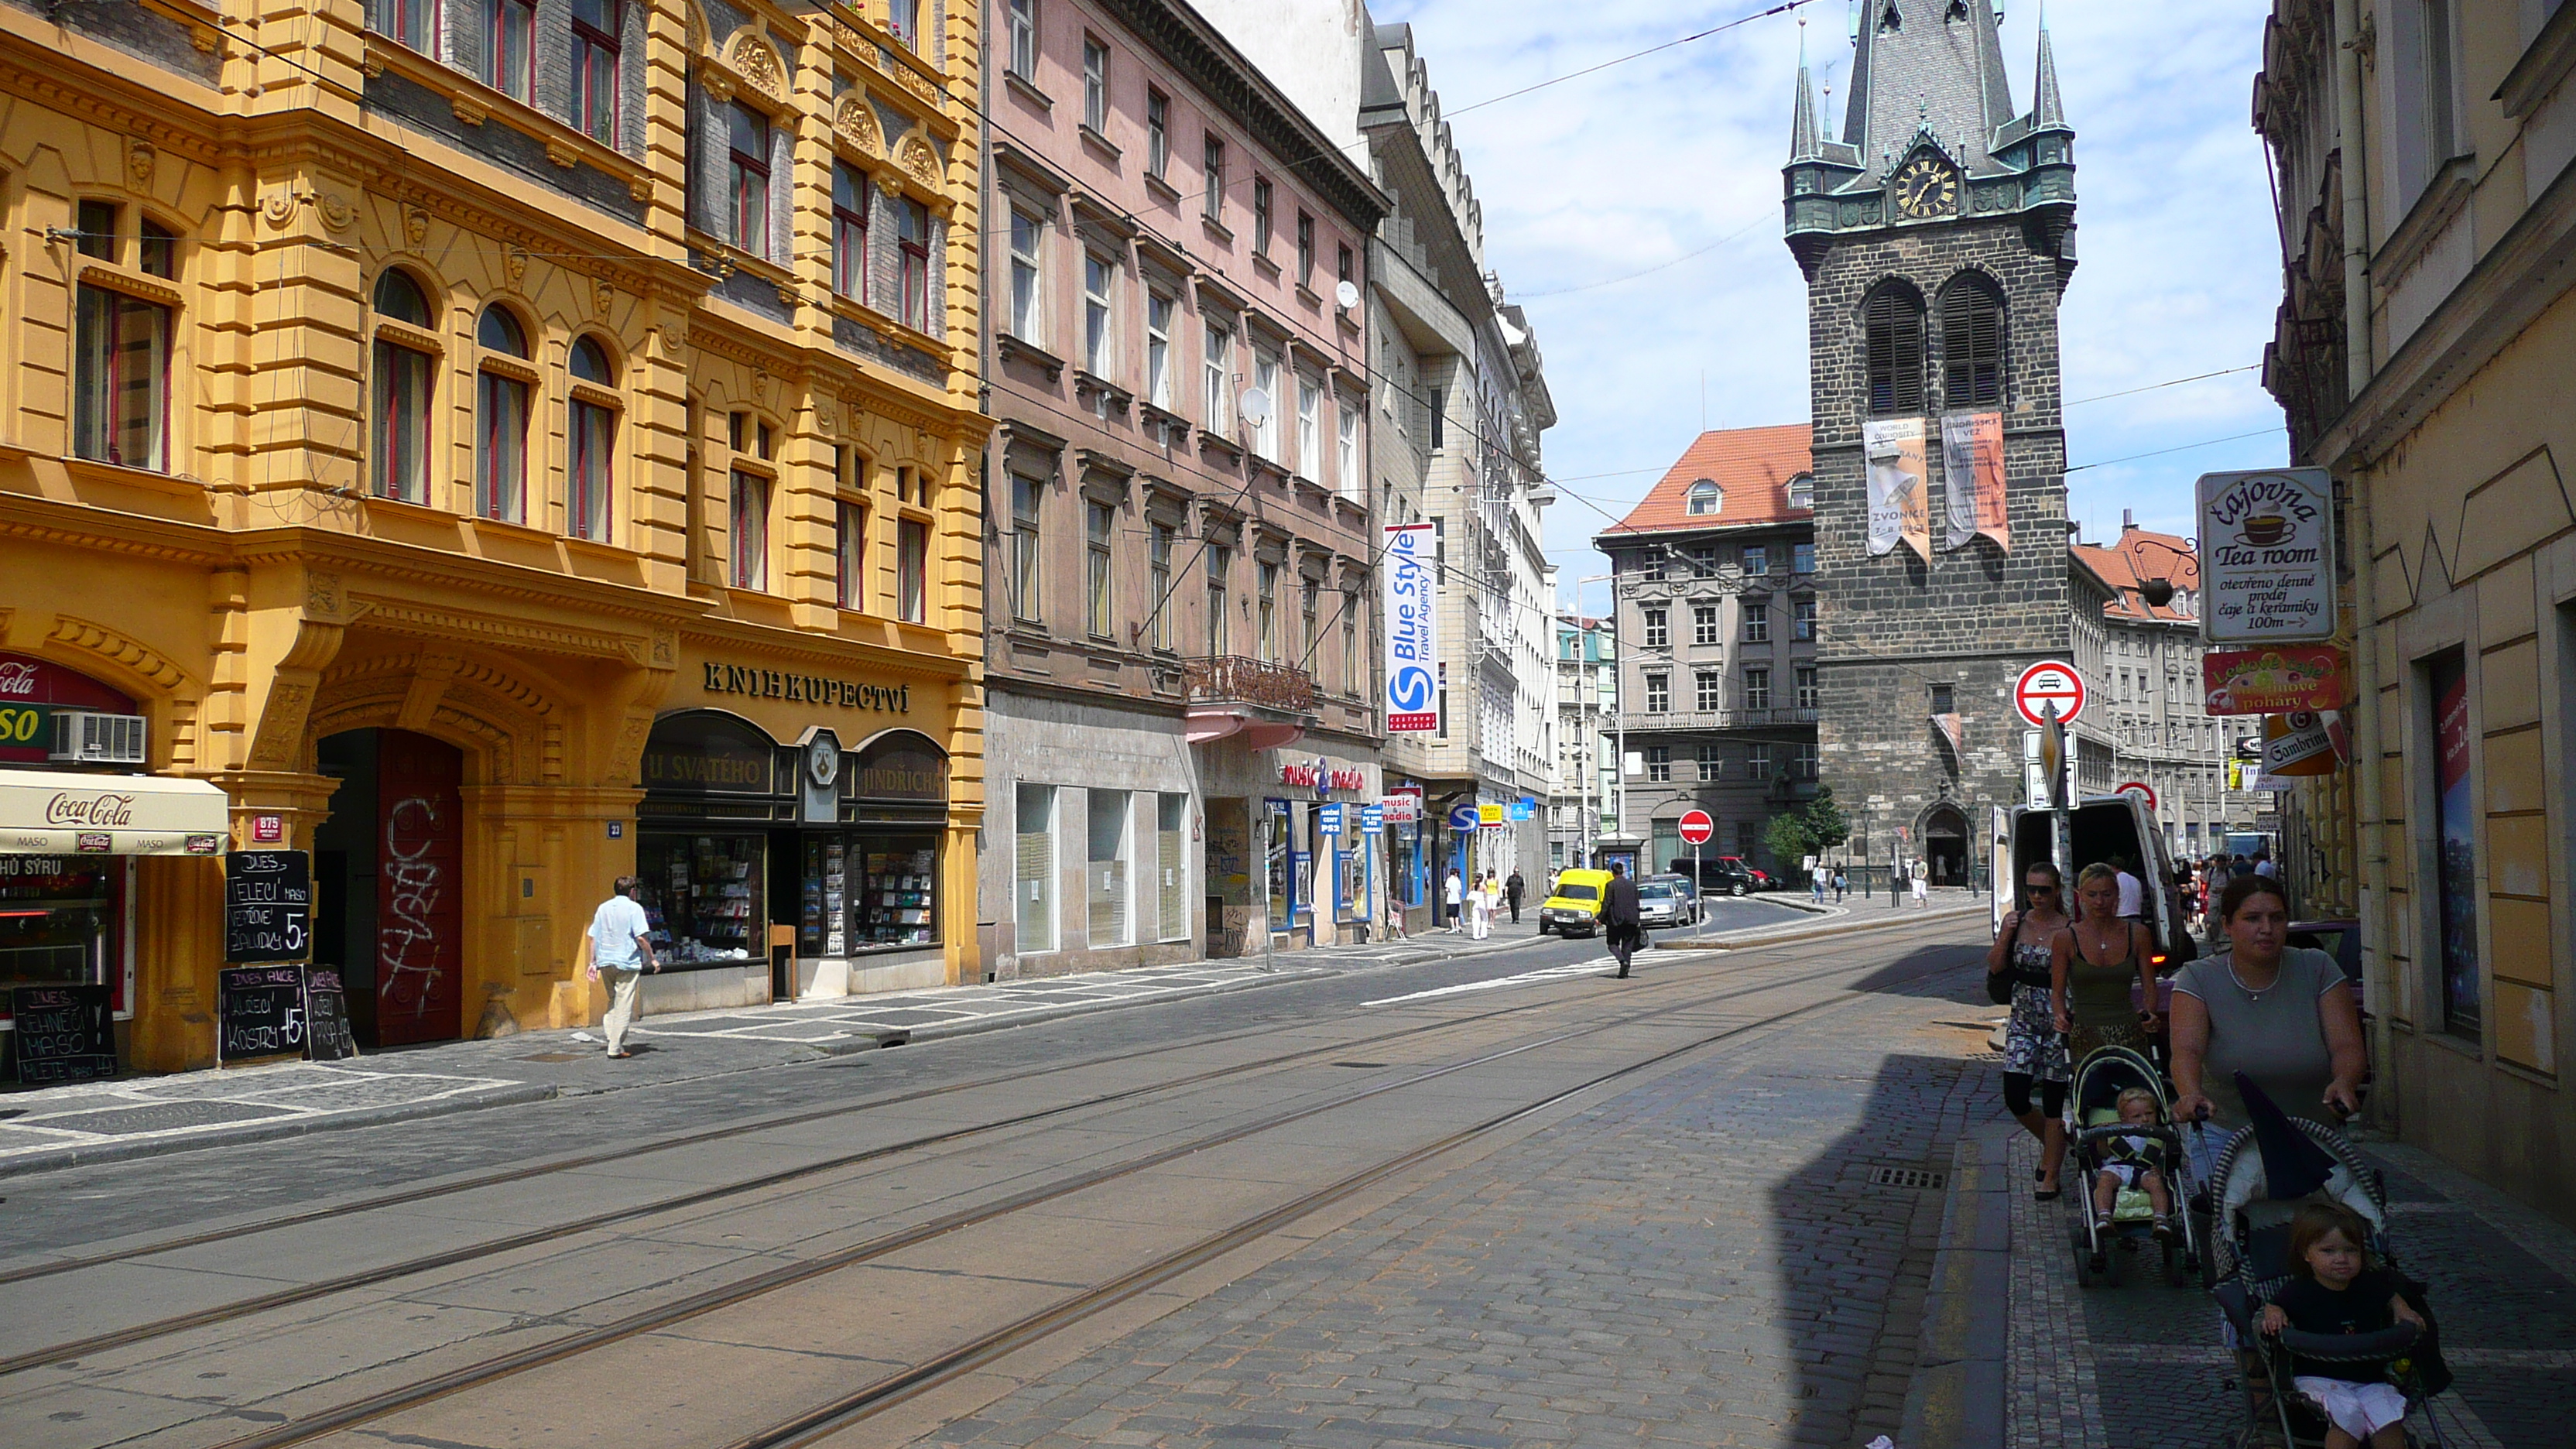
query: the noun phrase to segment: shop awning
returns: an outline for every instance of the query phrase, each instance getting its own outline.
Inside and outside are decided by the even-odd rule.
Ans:
[[[162,777],[0,770],[0,854],[220,855],[227,847],[230,800],[220,788],[206,781]]]

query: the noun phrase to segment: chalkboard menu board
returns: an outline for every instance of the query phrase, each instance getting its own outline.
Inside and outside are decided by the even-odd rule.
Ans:
[[[105,985],[16,986],[11,992],[18,1081],[28,1085],[53,1084],[115,1077],[119,1068],[113,1035],[111,993]]]
[[[219,1060],[229,1060],[303,1052],[307,1043],[304,968],[293,964],[227,968],[219,973]]]
[[[313,1061],[335,1061],[357,1056],[353,1029],[347,1013],[346,997],[339,971],[329,968],[313,968],[307,972],[306,991],[307,1013],[307,1055]]]
[[[270,963],[303,961],[310,951],[312,896],[310,857],[306,852],[290,850],[236,850],[226,856],[226,960],[238,963]]]

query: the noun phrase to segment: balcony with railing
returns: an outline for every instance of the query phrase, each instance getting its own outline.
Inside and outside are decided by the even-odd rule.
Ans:
[[[1240,735],[1250,750],[1277,748],[1296,742],[1316,720],[1316,692],[1311,673],[1295,666],[1241,656],[1202,656],[1183,660],[1187,740],[1194,745]]]
[[[1815,725],[1819,712],[1817,708],[1777,707],[1653,712],[1631,711],[1624,716],[1624,728],[1631,733],[1652,732],[1707,732]]]

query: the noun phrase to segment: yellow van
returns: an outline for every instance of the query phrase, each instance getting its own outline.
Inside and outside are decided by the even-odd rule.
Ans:
[[[1552,894],[1541,904],[1537,929],[1542,936],[1554,932],[1561,936],[1593,936],[1598,930],[1597,916],[1612,876],[1607,870],[1569,869],[1560,873]]]

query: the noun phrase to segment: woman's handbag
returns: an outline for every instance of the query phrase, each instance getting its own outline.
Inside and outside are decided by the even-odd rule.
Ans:
[[[2010,1005],[2013,1000],[2014,985],[2011,974],[2009,970],[2001,972],[1990,971],[1986,975],[1986,986],[1990,1001],[1997,1005]]]

